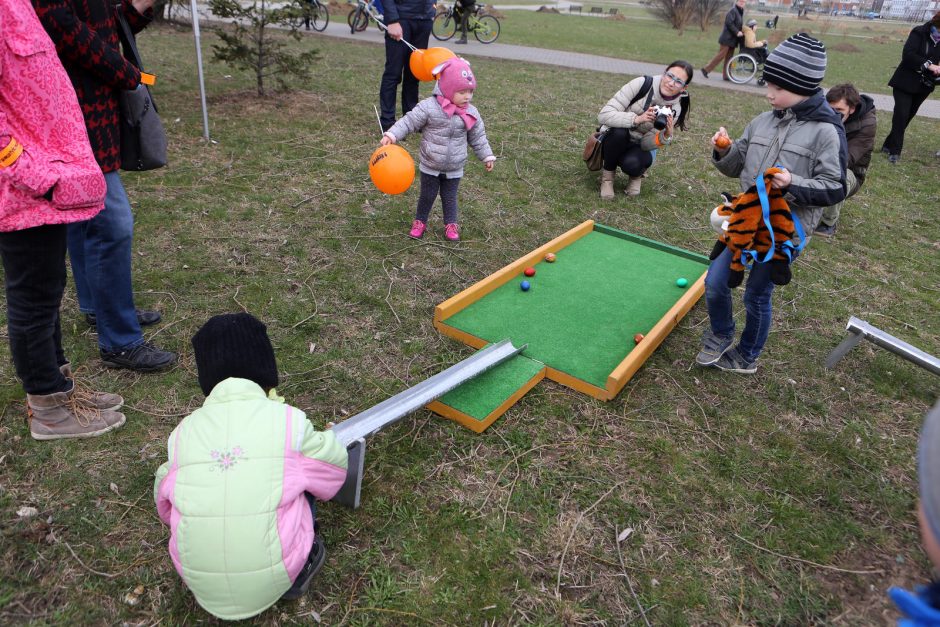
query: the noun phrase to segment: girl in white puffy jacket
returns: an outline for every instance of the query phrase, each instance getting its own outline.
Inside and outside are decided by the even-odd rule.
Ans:
[[[421,173],[421,190],[415,218],[408,236],[417,239],[423,237],[433,203],[439,194],[442,201],[445,225],[445,237],[451,241],[459,241],[457,192],[467,158],[467,146],[472,147],[476,155],[485,165],[486,171],[492,171],[495,157],[486,137],[483,122],[478,110],[470,102],[477,83],[468,63],[455,56],[433,69],[438,81],[432,96],[422,101],[386,132],[381,141],[382,146],[400,141],[410,133],[422,132],[419,160],[419,169]]]

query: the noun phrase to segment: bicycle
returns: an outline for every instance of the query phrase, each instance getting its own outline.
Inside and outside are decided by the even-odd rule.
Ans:
[[[498,19],[494,16],[486,13],[486,4],[477,4],[469,15],[468,24],[468,32],[472,32],[475,38],[481,43],[486,44],[494,42],[498,38],[500,31],[500,24]],[[461,16],[456,2],[451,8],[445,8],[435,16],[432,26],[432,34],[438,41],[446,41],[454,37],[460,24]]]
[[[378,23],[383,19],[383,15],[376,9],[376,0],[357,0],[356,6],[349,14],[347,20],[350,30],[352,34],[366,30],[370,18]]]
[[[307,31],[312,28],[318,32],[323,32],[326,28],[329,22],[329,14],[327,5],[319,0],[298,0],[295,4],[296,13],[290,18],[290,25],[298,30],[303,25]]]

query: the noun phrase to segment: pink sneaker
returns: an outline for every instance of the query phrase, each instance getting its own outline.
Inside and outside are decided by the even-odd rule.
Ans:
[[[460,241],[459,230],[459,225],[455,223],[450,223],[445,226],[445,236],[447,240],[454,241]]]
[[[420,239],[423,235],[426,229],[426,224],[419,220],[414,220],[411,229],[409,233],[409,237],[416,239]]]

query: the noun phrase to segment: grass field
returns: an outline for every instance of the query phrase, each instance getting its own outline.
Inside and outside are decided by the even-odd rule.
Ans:
[[[886,587],[924,581],[929,575],[913,516],[916,436],[923,416],[938,396],[937,377],[865,343],[830,372],[822,364],[853,314],[933,354],[940,354],[940,228],[936,213],[940,121],[917,118],[910,125],[902,164],[891,168],[877,155],[866,186],[846,207],[834,241],[813,241],[794,269],[794,281],[776,294],[774,326],[756,377],[730,376],[693,366],[706,313],[696,306],[615,400],[606,404],[544,381],[481,436],[422,411],[369,441],[362,509],[351,511],[330,503],[319,508],[329,557],[310,594],[298,603],[277,605],[256,620],[261,624],[397,625],[643,624],[640,606],[651,624],[883,624],[895,616],[883,597]],[[166,27],[141,34],[141,49],[161,78],[155,93],[170,134],[171,166],[159,171],[123,177],[136,211],[135,275],[139,306],[161,308],[166,321],[146,333],[154,342],[180,352],[181,364],[168,374],[142,375],[102,369],[70,287],[62,308],[65,351],[95,386],[124,394],[129,422],[115,434],[80,442],[37,443],[27,433],[23,393],[11,370],[6,340],[0,344],[0,623],[171,625],[213,622],[181,584],[167,555],[168,530],[159,523],[152,501],[152,474],[165,457],[166,437],[181,418],[201,403],[189,338],[210,315],[247,309],[267,322],[282,372],[281,392],[320,426],[361,411],[473,353],[432,328],[434,305],[587,218],[692,251],[708,252],[714,239],[707,217],[720,192],[736,185],[709,166],[707,140],[720,123],[735,134],[766,105],[761,98],[697,86],[690,130],[660,154],[639,198],[600,202],[597,175],[586,171],[579,154],[600,107],[626,79],[620,76],[476,59],[477,97],[498,162],[492,174],[469,162],[460,195],[464,241],[456,246],[443,240],[438,208],[424,242],[406,239],[418,189],[391,198],[375,192],[365,163],[378,141],[373,111],[384,54],[379,46],[309,38],[300,45],[320,48],[312,79],[293,94],[258,100],[252,77],[206,60],[213,144],[203,143],[190,32]],[[17,514],[24,505],[38,509],[37,517]],[[404,145],[415,155],[419,141],[411,137]],[[890,120],[881,114],[879,143]]]

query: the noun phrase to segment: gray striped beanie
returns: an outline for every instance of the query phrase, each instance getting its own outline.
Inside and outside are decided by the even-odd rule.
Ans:
[[[788,91],[801,95],[808,96],[815,93],[824,77],[827,63],[825,44],[804,33],[800,33],[790,37],[779,44],[769,55],[764,65],[763,76],[764,80]]]

